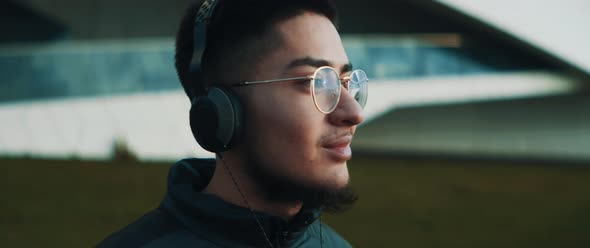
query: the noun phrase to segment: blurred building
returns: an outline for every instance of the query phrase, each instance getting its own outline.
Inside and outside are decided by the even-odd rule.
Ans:
[[[583,1],[462,1],[452,0],[428,1],[338,0],[341,19],[340,27],[345,47],[355,67],[365,69],[371,79],[369,103],[366,108],[367,122],[359,128],[353,146],[356,151],[366,154],[475,157],[514,159],[590,161],[590,102],[587,89],[590,78],[590,33],[583,33],[590,5]],[[212,156],[199,148],[193,139],[188,126],[189,103],[180,86],[173,67],[173,37],[187,0],[166,1],[160,0],[96,1],[92,0],[24,0],[0,2],[2,25],[13,31],[0,40],[0,154],[17,156],[26,155],[34,156],[108,158],[114,141],[122,138],[141,159],[177,159],[184,156]]]

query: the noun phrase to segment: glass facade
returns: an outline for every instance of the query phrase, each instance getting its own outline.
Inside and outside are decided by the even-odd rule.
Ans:
[[[174,46],[172,40],[146,40],[110,42],[82,42],[0,48],[0,103],[68,97],[92,96],[150,91],[173,90],[181,89],[174,67]],[[508,52],[480,45],[458,46],[444,46],[426,43],[420,39],[392,37],[365,37],[345,36],[343,39],[346,50],[355,68],[363,68],[371,79],[394,79],[448,75],[488,73],[512,70],[526,70],[539,65],[523,62]]]

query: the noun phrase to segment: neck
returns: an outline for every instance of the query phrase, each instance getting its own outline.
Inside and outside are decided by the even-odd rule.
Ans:
[[[265,190],[252,178],[246,173],[245,166],[238,157],[230,152],[226,152],[221,158],[218,154],[216,161],[216,168],[213,176],[209,184],[203,191],[203,193],[213,194],[230,203],[253,210],[266,213],[275,216],[279,217],[287,221],[293,218],[302,208],[302,202],[298,201],[292,202],[276,202],[265,198]]]

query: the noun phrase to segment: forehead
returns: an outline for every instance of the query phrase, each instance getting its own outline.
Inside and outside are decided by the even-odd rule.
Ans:
[[[315,58],[327,61],[337,69],[345,66],[350,63],[343,47],[340,37],[336,29],[330,20],[323,16],[309,12],[304,13],[281,22],[277,23],[274,28],[280,40],[280,47],[267,56],[264,63],[266,68],[270,66],[279,70],[289,67],[292,61],[304,58]]]

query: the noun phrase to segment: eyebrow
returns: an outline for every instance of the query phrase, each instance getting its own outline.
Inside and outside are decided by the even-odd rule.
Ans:
[[[286,70],[301,66],[310,66],[318,68],[323,66],[327,66],[334,67],[334,64],[329,61],[324,59],[320,59],[309,57],[303,57],[305,58],[301,58],[293,60],[289,63],[285,69]],[[352,71],[353,67],[352,63],[349,62],[342,67],[340,73],[343,73]]]

